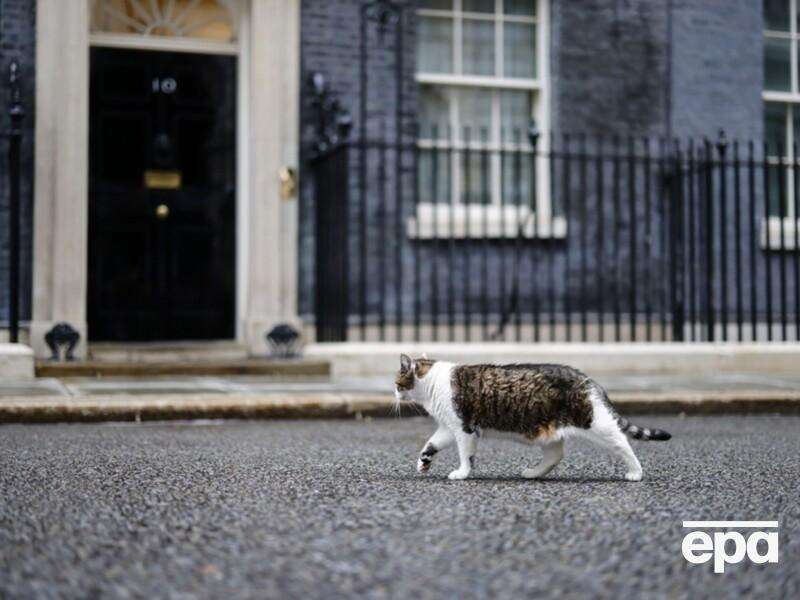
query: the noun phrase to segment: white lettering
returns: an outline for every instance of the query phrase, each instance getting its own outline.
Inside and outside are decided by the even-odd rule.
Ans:
[[[747,544],[742,533],[734,532],[716,532],[714,535],[714,573],[723,573],[725,569],[725,564],[737,564],[745,557]],[[735,545],[734,554],[727,554],[727,541],[733,541]]]
[[[682,552],[685,559],[692,564],[701,564],[706,562],[711,558],[713,549],[713,543],[711,537],[705,532],[699,531],[689,533],[684,537],[682,545]],[[702,554],[697,554],[697,552],[702,552]]]
[[[714,573],[724,573],[727,565],[740,563],[746,557],[754,564],[779,563],[779,531],[761,531],[760,528],[778,529],[778,521],[684,521],[683,527],[702,530],[688,532],[683,539],[681,549],[684,557],[690,564],[701,564],[709,562],[713,555]],[[701,529],[717,529],[712,535]],[[744,534],[735,530],[744,529]],[[729,531],[718,531],[724,528]]]
[[[778,532],[755,532],[748,537],[747,546],[747,557],[755,564],[774,563],[778,563]],[[767,550],[765,554],[759,554],[758,547],[758,542],[764,540],[767,545]]]

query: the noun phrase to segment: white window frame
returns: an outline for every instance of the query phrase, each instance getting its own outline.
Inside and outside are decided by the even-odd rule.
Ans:
[[[451,136],[448,140],[419,139],[417,144],[420,149],[432,148],[479,151],[490,150],[490,201],[488,205],[462,203],[461,152],[453,152],[450,168],[451,178],[451,204],[420,203],[408,226],[408,236],[426,239],[433,237],[517,237],[520,233],[524,237],[565,237],[567,224],[563,217],[552,217],[549,174],[545,156],[549,149],[550,114],[549,39],[549,0],[529,0],[536,5],[534,16],[507,15],[503,13],[503,0],[496,0],[494,13],[465,12],[462,0],[453,0],[453,10],[419,8],[416,12],[419,17],[434,17],[451,19],[453,24],[453,73],[416,72],[416,81],[420,85],[479,88],[495,90],[524,90],[532,94],[531,115],[541,133],[537,143],[536,218],[532,219],[532,212],[528,206],[501,205],[502,166],[498,150],[532,152],[525,138],[521,144],[500,141],[501,94],[492,94],[492,124],[489,142],[462,141],[459,129],[458,103],[451,103],[449,116]],[[494,22],[495,70],[501,76],[462,75],[463,36],[462,31],[464,18]],[[504,26],[507,21],[536,25],[536,78],[513,78],[504,76]],[[534,220],[538,230],[534,232]]]
[[[763,38],[790,40],[790,83],[791,91],[780,91],[762,90],[762,99],[765,104],[768,102],[782,104],[786,107],[784,128],[786,140],[783,157],[771,156],[767,159],[770,165],[782,164],[786,166],[785,180],[787,217],[769,216],[761,225],[761,246],[766,249],[780,250],[781,229],[784,234],[784,250],[794,250],[794,232],[800,225],[800,215],[795,215],[794,188],[794,170],[792,166],[795,159],[794,146],[799,140],[795,140],[794,123],[794,113],[800,111],[800,78],[798,74],[798,51],[800,47],[800,32],[797,21],[800,8],[800,0],[786,0],[789,4],[789,31],[771,30],[767,29],[763,30]],[[770,240],[769,248],[767,248],[767,228],[769,228]]]

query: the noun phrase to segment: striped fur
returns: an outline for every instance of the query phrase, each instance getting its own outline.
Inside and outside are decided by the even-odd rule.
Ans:
[[[627,419],[623,417],[617,416],[617,421],[621,430],[634,439],[646,441],[666,441],[672,438],[671,434],[666,431],[654,428],[640,427],[633,424]]]

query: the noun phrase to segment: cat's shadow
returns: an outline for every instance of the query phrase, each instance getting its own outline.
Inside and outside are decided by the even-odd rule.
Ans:
[[[452,483],[504,483],[522,485],[553,485],[599,483],[616,483],[630,485],[631,482],[626,481],[621,477],[593,477],[557,476],[540,479],[528,479],[518,476],[509,475],[504,476],[479,475],[470,477],[466,480]],[[412,474],[400,475],[390,478],[402,481],[416,481],[445,482],[450,483],[446,475],[431,475],[423,476]],[[657,477],[651,477],[639,483],[653,483],[663,478]]]
[[[557,477],[538,479],[528,479],[517,476],[495,476],[488,475],[484,476],[476,476],[470,479],[475,481],[498,482],[508,483],[512,482],[524,484],[546,484],[551,485],[555,484],[594,483],[617,482],[621,479],[610,477]]]

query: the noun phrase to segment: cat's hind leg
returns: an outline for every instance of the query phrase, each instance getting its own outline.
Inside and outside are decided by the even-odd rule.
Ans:
[[[451,431],[441,425],[426,443],[420,453],[417,463],[417,472],[424,473],[429,470],[435,455],[442,450],[454,443],[455,438]]]
[[[539,463],[534,467],[524,469],[522,473],[522,478],[533,479],[544,477],[562,460],[564,453],[564,443],[562,438],[554,441],[542,444],[543,457]]]
[[[587,433],[587,438],[603,447],[615,456],[621,459],[626,467],[625,479],[629,481],[640,481],[642,477],[642,467],[632,449],[626,436],[621,430],[616,418],[603,402],[594,402],[594,408],[593,421]]]
[[[643,473],[641,465],[633,451],[628,440],[622,432],[609,432],[601,437],[598,441],[612,453],[623,461],[626,467],[625,479],[628,481],[641,481]]]

